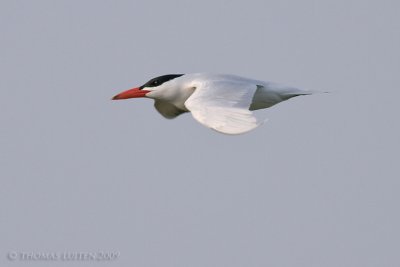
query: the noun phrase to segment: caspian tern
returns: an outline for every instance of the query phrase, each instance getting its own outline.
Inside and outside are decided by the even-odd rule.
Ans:
[[[185,112],[191,112],[194,118],[202,124],[219,132],[227,134],[239,134],[247,132],[259,126],[263,121],[259,121],[254,115],[252,111],[267,108],[296,96],[312,94],[312,92],[268,82],[245,78],[233,75],[223,74],[195,73],[191,74],[171,74],[153,78],[142,86],[125,91],[113,97],[112,100],[117,100],[144,97],[155,99],[154,105],[158,112],[166,118],[171,119]]]

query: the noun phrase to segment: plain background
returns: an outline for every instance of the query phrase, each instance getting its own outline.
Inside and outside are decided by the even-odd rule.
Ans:
[[[332,0],[328,1],[303,0],[235,1],[0,1],[0,89],[0,177],[0,266],[183,266],[337,266],[400,266],[400,191],[399,159],[400,9],[399,1]],[[238,136],[226,136],[201,126],[188,113],[174,120],[166,120],[155,111],[151,100],[110,101],[111,97],[120,91],[142,84],[151,78],[162,74],[208,72],[230,73],[330,93],[292,99],[267,110],[270,121],[253,132]],[[35,262],[8,261],[6,254],[10,252],[77,252],[120,251],[120,257],[112,262]]]

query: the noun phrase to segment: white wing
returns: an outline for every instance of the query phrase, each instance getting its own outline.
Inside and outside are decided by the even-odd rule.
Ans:
[[[205,82],[198,85],[192,95],[186,100],[185,105],[188,110],[190,110],[194,118],[202,124],[219,132],[227,134],[240,134],[252,130],[261,124],[249,109],[258,85],[244,82],[232,81],[220,81]]]

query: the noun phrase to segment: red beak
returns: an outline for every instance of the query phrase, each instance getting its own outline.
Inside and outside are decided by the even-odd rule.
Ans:
[[[143,90],[139,88],[133,88],[126,91],[122,92],[119,94],[113,97],[112,100],[119,100],[133,98],[145,97],[146,94],[151,91],[145,90]]]

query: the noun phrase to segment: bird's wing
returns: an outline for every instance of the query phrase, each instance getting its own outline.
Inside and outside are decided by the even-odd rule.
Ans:
[[[202,83],[198,85],[192,95],[186,100],[185,105],[188,110],[190,110],[194,118],[202,124],[219,132],[227,134],[240,134],[252,130],[261,124],[249,109],[254,95],[257,89],[257,85],[243,82],[216,81]]]
[[[163,116],[168,119],[172,119],[185,112],[188,112],[178,108],[174,105],[168,102],[159,100],[155,100],[154,105],[154,106],[159,113]]]

